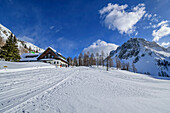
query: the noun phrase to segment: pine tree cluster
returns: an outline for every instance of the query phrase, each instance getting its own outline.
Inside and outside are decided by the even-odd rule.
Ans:
[[[5,59],[7,61],[19,61],[20,60],[19,49],[18,51],[17,41],[16,37],[11,33],[11,34],[7,40],[6,39],[6,43],[2,48],[1,46],[0,53],[0,58]]]

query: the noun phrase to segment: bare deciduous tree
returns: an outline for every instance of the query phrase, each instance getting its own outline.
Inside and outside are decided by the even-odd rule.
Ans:
[[[91,67],[94,63],[93,64],[94,59],[94,55],[93,52],[90,56],[89,60],[89,64]]]
[[[99,62],[99,53],[97,51],[96,56],[97,59],[96,64],[98,68]]]
[[[116,55],[116,67],[117,69],[121,69],[121,63],[118,57]]]
[[[102,49],[101,56],[101,61],[102,61],[101,63],[104,67],[104,53]]]
[[[129,67],[130,67],[129,63],[126,63],[126,70],[129,71]]]
[[[84,54],[83,63],[84,66],[88,66],[88,56],[85,52]]]
[[[126,64],[123,62],[121,66],[121,68],[122,70],[126,70]]]
[[[73,61],[73,65],[76,66],[78,66],[77,59],[77,57],[74,57]]]
[[[132,71],[136,73],[137,72],[137,68],[136,70],[134,63],[132,63]]]
[[[109,57],[109,67],[113,67],[113,61],[110,55]]]
[[[81,52],[78,58],[79,64],[79,66],[82,66],[83,65],[82,58],[83,56]]]
[[[99,55],[99,64],[101,67],[102,63],[102,57],[103,56]]]
[[[68,66],[71,66],[72,64],[72,58],[70,57],[67,58]]]
[[[106,62],[107,70],[108,72],[109,65],[111,68],[111,60],[112,62],[111,55],[110,57],[107,53]]]

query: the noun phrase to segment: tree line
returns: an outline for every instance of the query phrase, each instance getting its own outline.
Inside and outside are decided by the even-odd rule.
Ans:
[[[105,55],[103,51],[99,54],[98,51],[94,56],[94,53],[92,53],[88,52],[83,54],[81,52],[78,57],[75,56],[74,58],[68,57],[67,60],[69,65],[74,66],[90,66],[94,65],[99,66],[104,66],[105,64],[105,60],[104,62],[105,56]],[[114,65],[111,63],[112,61],[111,59],[109,60],[110,64],[110,66]]]
[[[110,55],[105,55],[103,51],[102,50],[101,54],[97,53],[94,55],[94,53],[89,54],[91,53],[89,52],[82,54],[81,52],[77,58],[76,55],[73,59],[70,57],[67,58],[67,59],[69,66],[89,66],[96,65],[97,67],[100,66],[104,66],[102,67],[106,66],[108,68],[106,68],[108,72],[109,67],[113,67],[114,65],[113,59],[112,59]],[[120,59],[116,56],[115,59],[115,65],[116,69],[126,70],[129,71],[130,69],[130,64],[128,63],[121,63]],[[134,63],[132,63],[132,67],[131,68],[133,72],[137,72],[137,68],[136,70]]]
[[[115,57],[116,67],[118,69],[130,71],[130,66],[129,62],[125,63],[123,62],[122,64],[120,60],[117,56]],[[132,67],[131,67],[133,72],[137,72],[137,70],[133,62],[132,63]]]

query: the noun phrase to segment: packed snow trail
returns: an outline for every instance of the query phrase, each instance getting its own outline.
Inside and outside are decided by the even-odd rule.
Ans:
[[[111,70],[107,72],[104,68],[88,67],[75,67],[73,68],[56,68],[38,69],[30,71],[25,71],[10,73],[1,73],[0,80],[0,112],[5,112],[9,113],[13,112],[46,113],[112,113],[116,112],[127,113],[169,113],[170,111],[169,105],[170,101],[170,80],[161,80],[152,78],[146,75],[138,74],[130,72],[118,70]]]
[[[69,77],[72,72],[73,71],[69,70],[62,73],[62,70],[60,69],[56,70],[58,69],[48,68],[50,69],[40,69],[29,71],[31,70],[22,72],[8,73],[4,74],[4,77],[1,72],[0,81],[0,91],[1,89],[0,96],[0,104],[1,102],[0,108],[0,112],[2,112],[15,106],[29,99],[42,92],[47,90],[48,89],[64,80],[68,77]],[[54,74],[55,72],[55,76]]]

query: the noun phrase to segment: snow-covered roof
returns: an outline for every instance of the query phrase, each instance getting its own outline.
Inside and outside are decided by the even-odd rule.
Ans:
[[[56,52],[56,50],[49,46],[48,48],[49,48],[55,52]]]
[[[57,52],[59,55],[63,55],[61,53]]]
[[[47,59],[40,59],[40,61],[51,61],[56,59],[49,58]]]
[[[21,55],[21,57],[20,61],[37,61],[38,59],[44,52],[42,53],[25,53]],[[65,57],[62,56],[61,53],[56,52],[56,50],[51,47],[48,47],[45,51],[49,48],[50,49],[53,51],[54,51],[54,52],[58,57],[59,58],[62,60],[66,61],[67,62],[66,58],[65,60]],[[41,59],[39,60],[44,61],[55,60],[53,58],[43,58],[45,59]]]
[[[37,59],[41,54],[42,53],[24,53],[19,57],[21,57],[20,61],[36,61]],[[31,57],[32,55],[32,58],[29,58],[27,57]]]

